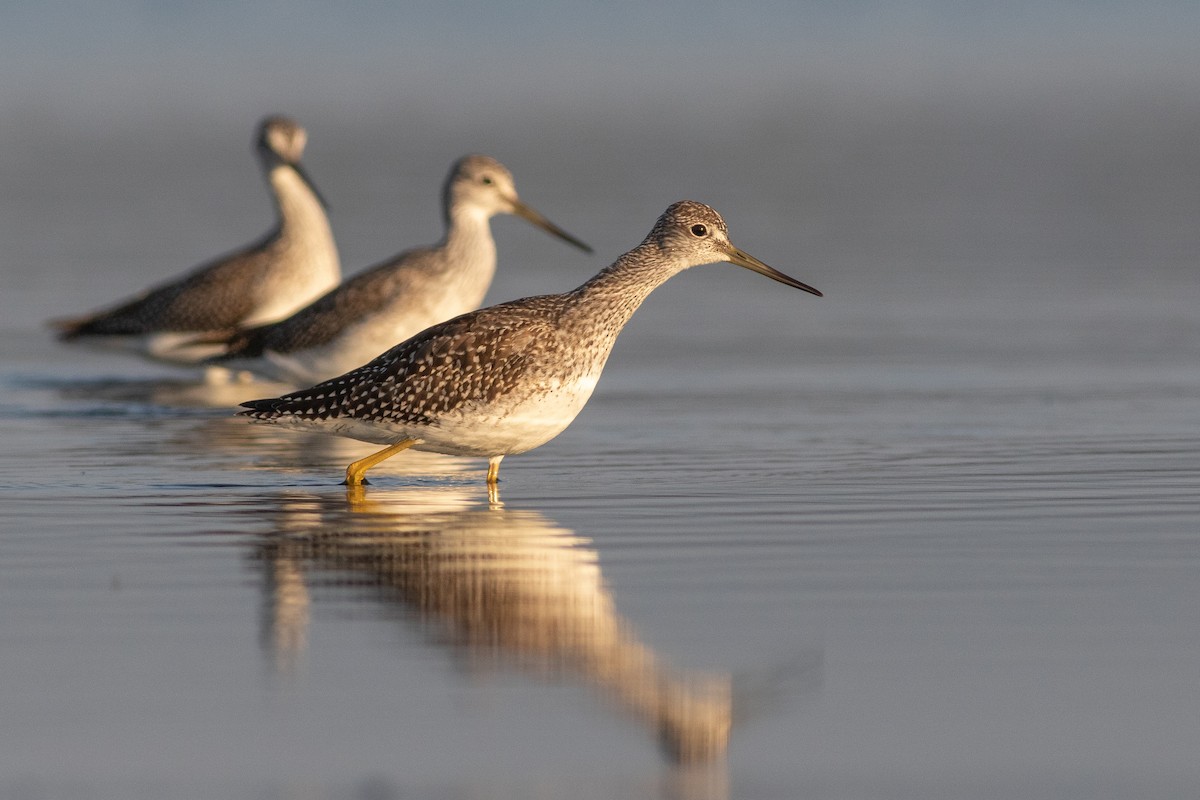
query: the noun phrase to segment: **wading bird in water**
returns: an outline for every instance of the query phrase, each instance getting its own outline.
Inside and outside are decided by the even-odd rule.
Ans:
[[[489,459],[487,482],[494,492],[500,463],[505,455],[523,453],[547,442],[567,428],[589,399],[620,331],[649,293],[681,270],[723,260],[754,271],[787,285],[821,297],[820,291],[779,272],[731,244],[723,217],[707,205],[683,200],[668,207],[643,242],[576,289],[569,292],[525,298],[473,311],[432,327],[399,344],[363,366],[313,387],[274,398],[247,402],[241,414],[257,422],[319,430],[382,445],[386,448],[347,466],[345,484],[361,485],[369,469],[406,448]]]

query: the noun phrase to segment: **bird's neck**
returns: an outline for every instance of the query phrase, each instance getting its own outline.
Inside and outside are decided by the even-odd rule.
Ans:
[[[268,181],[274,193],[279,217],[279,239],[287,245],[303,248],[310,254],[322,253],[336,264],[337,254],[330,225],[323,206],[313,190],[297,171],[288,165],[279,164],[268,171]]]
[[[478,208],[453,208],[447,211],[445,236],[439,246],[446,258],[438,260],[444,265],[447,280],[460,284],[462,291],[478,294],[471,306],[476,306],[481,303],[495,273],[497,254],[490,226],[490,214]]]
[[[656,248],[645,243],[627,254],[566,296],[561,312],[560,323],[565,339],[572,342],[586,355],[576,367],[581,372],[598,377],[603,368],[622,329],[649,294],[679,270],[663,262]]]
[[[571,313],[591,320],[590,324],[599,324],[618,332],[653,290],[681,270],[678,266],[663,260],[656,246],[648,241],[625,254],[574,291],[569,306]]]

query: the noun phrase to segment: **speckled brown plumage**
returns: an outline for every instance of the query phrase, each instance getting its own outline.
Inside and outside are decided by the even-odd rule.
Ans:
[[[542,444],[565,429],[587,401],[622,327],[654,288],[687,267],[726,260],[819,296],[820,292],[778,272],[731,245],[724,221],[711,207],[686,200],[667,208],[643,243],[572,292],[527,298],[471,312],[423,331],[361,367],[306,390],[243,404],[248,410],[241,413],[257,421],[311,427],[382,444],[409,442],[417,449],[490,458],[495,466],[504,455],[522,452]]]
[[[286,415],[317,421],[347,417],[420,426],[431,424],[440,416],[470,403],[497,401],[534,378],[527,373],[531,366],[544,364],[557,339],[554,324],[563,303],[560,295],[524,299],[483,309],[434,326],[393,348],[373,361],[342,376],[274,400],[244,404],[255,410],[242,413],[260,420]]]

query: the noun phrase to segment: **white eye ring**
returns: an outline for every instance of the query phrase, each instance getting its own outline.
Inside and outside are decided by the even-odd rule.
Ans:
[[[697,237],[703,237],[708,235],[708,228],[704,224],[696,223],[690,229],[692,234]]]

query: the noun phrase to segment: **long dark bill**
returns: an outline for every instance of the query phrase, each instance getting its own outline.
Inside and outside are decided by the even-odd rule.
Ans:
[[[551,222],[541,214],[526,204],[518,200],[513,200],[513,211],[517,215],[549,233],[563,240],[588,253],[592,253],[592,248],[569,234]]]
[[[725,252],[729,262],[748,269],[791,287],[822,297],[823,293],[816,289],[776,270],[730,244]]]

